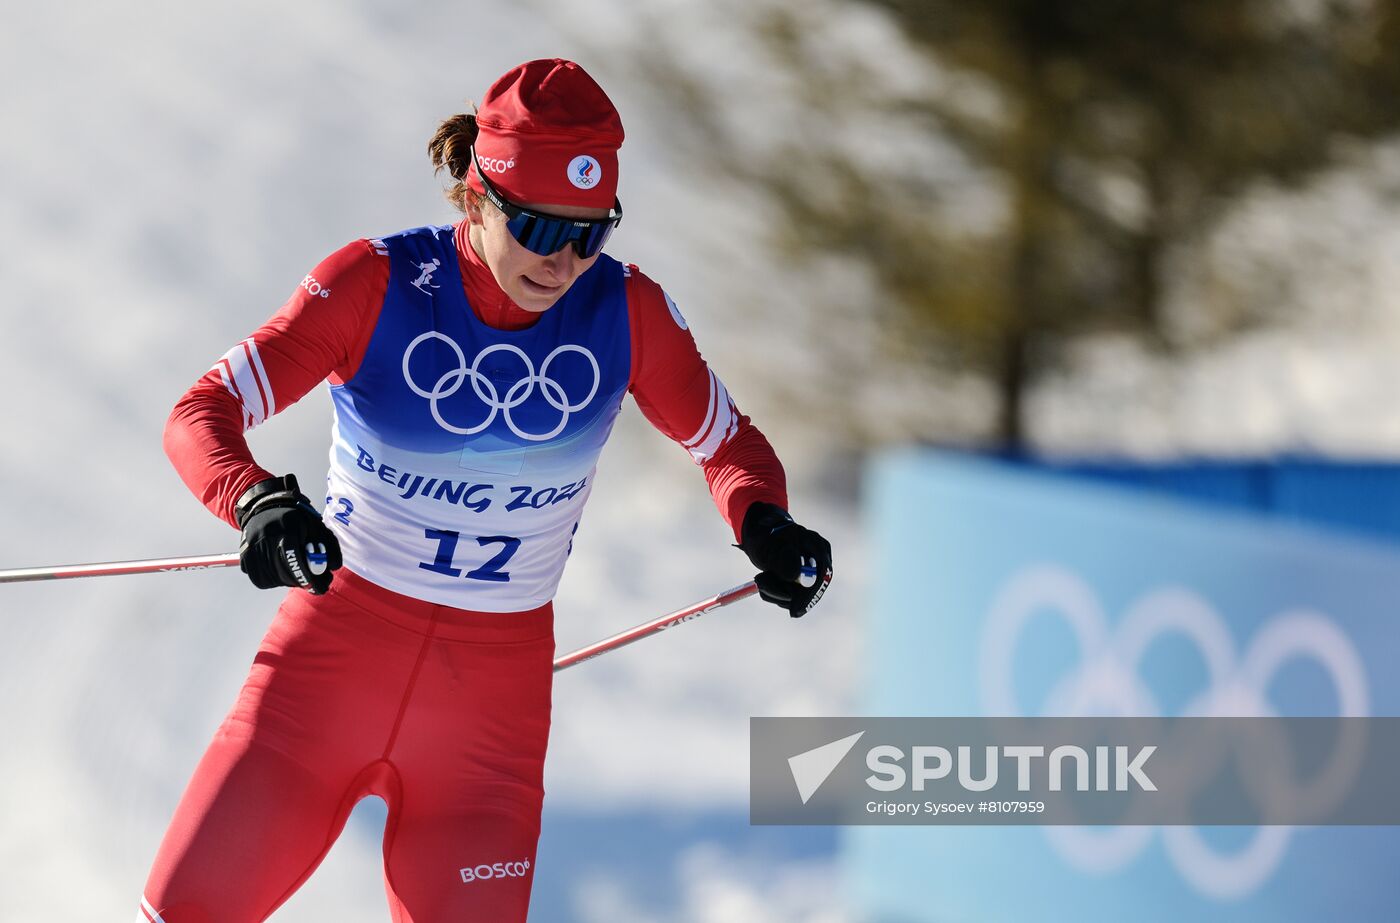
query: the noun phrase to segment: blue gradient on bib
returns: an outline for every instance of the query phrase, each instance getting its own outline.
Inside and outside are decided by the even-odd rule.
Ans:
[[[595,453],[602,445],[590,436],[615,415],[630,376],[630,337],[622,265],[603,255],[532,327],[514,332],[489,328],[474,315],[463,292],[451,227],[417,229],[383,239],[391,260],[390,283],[374,333],[355,377],[335,391],[336,407],[347,439],[370,433],[382,447],[428,454],[460,454],[464,467],[480,456],[482,470],[499,470],[499,459],[567,451]],[[434,262],[429,284],[414,285]]]

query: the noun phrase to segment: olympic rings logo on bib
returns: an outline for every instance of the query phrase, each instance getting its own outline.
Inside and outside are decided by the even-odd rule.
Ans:
[[[428,400],[433,419],[446,431],[459,435],[472,435],[486,430],[500,413],[511,432],[522,439],[537,442],[553,439],[564,431],[572,414],[587,407],[596,394],[601,383],[601,372],[596,358],[585,347],[571,344],[560,345],[548,354],[536,372],[533,362],[523,350],[511,344],[493,344],[481,350],[469,365],[460,346],[450,337],[430,330],[412,340],[405,351],[402,364],[405,381],[415,394]],[[410,358],[420,344],[432,338],[446,343],[456,357],[457,367],[443,372],[431,389],[424,389],[414,380],[410,370]],[[578,353],[588,360],[592,373],[592,385],[581,401],[570,401],[563,384],[547,375],[551,364],[557,357],[569,352]],[[459,427],[444,419],[438,402],[456,394],[469,378],[473,394],[489,409],[486,418],[475,426]],[[561,415],[558,424],[547,433],[532,433],[521,430],[510,414],[533,395],[537,384],[545,401]],[[482,360],[495,352],[506,352],[516,356],[524,364],[525,374],[501,396],[495,383],[478,369]]]

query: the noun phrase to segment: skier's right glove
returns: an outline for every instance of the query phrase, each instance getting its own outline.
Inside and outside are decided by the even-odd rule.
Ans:
[[[333,578],[332,572],[343,565],[338,541],[306,497],[300,492],[294,474],[283,477],[263,480],[248,488],[235,504],[235,517],[241,529],[240,566],[257,588],[266,589],[280,586],[301,587],[316,595],[325,594]]]

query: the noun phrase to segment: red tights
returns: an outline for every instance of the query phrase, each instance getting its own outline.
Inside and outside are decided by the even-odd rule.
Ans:
[[[469,612],[400,596],[341,569],[326,596],[290,591],[263,641],[239,697],[196,769],[156,856],[137,919],[161,923],[253,923],[264,920],[310,876],[336,839],[356,801],[371,794],[383,797],[389,809],[384,841],[384,879],[394,923],[482,920],[497,923],[525,921],[533,875],[543,793],[542,780],[550,717],[553,650],[552,606],[509,614]]]

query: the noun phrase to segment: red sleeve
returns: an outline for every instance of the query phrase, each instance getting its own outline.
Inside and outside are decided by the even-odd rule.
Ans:
[[[629,266],[626,284],[631,326],[632,374],[629,388],[643,414],[657,429],[687,449],[696,463],[701,465],[716,505],[739,541],[744,513],[754,501],[766,501],[787,509],[785,471],[767,439],[738,409],[722,382],[704,361],[682,315],[667,294],[634,266]]]
[[[273,475],[255,462],[243,434],[281,410],[293,404],[328,376],[336,383],[351,379],[368,345],[388,285],[389,261],[369,240],[358,240],[334,252],[305,277],[289,300],[269,320],[225,354],[177,401],[164,430],[164,449],[185,483],[209,510],[234,526],[235,501],[251,485]]]

